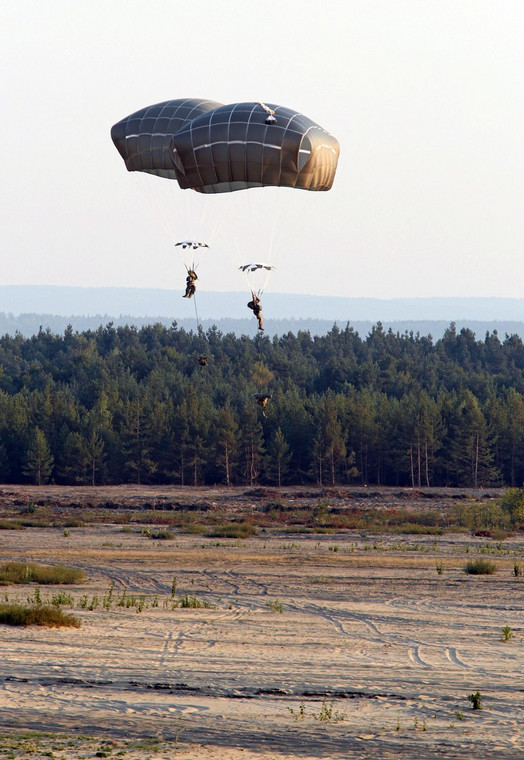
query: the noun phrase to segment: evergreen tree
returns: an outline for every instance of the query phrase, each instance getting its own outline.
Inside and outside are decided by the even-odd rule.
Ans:
[[[282,430],[278,427],[271,438],[268,450],[267,463],[266,467],[268,478],[280,488],[282,484],[282,478],[286,476],[291,458],[291,453]]]
[[[54,460],[49,445],[43,432],[40,428],[36,427],[33,432],[29,446],[27,450],[25,461],[25,465],[23,469],[23,473],[31,478],[38,486],[48,482],[50,476],[53,468]]]
[[[241,448],[243,460],[243,470],[244,482],[250,486],[255,485],[261,472],[264,453],[264,445],[263,430],[258,418],[256,410],[251,406],[245,406],[242,412],[240,428],[241,432]]]
[[[84,436],[80,433],[75,431],[70,431],[66,436],[62,451],[61,461],[57,463],[58,475],[62,478],[69,484],[86,484],[89,461],[89,456]]]
[[[481,485],[487,485],[497,480],[500,476],[493,463],[493,452],[489,444],[487,424],[477,399],[470,391],[466,391],[456,399],[452,433],[448,453],[451,471],[455,474],[457,485],[467,485],[476,489]]]
[[[231,408],[228,406],[221,409],[218,414],[217,423],[214,431],[216,459],[219,471],[223,474],[226,485],[230,486],[234,475],[237,459],[239,440],[238,442],[239,430]]]

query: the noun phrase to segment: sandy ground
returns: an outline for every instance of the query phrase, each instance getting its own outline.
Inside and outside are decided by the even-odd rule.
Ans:
[[[136,525],[130,533],[115,524],[70,529],[42,528],[0,532],[0,559],[76,566],[85,570],[86,582],[78,586],[40,588],[44,600],[61,591],[74,597],[73,613],[83,622],[79,629],[19,628],[0,626],[0,757],[111,757],[194,760],[289,760],[293,758],[524,758],[524,649],[524,580],[513,576],[514,561],[524,564],[524,538],[511,538],[501,543],[465,536],[362,536],[357,533],[291,536],[271,532],[238,542],[178,534],[173,541],[152,541]],[[492,576],[468,576],[462,571],[466,560],[482,556],[495,562],[499,570]],[[0,601],[34,598],[35,586],[0,588]],[[174,609],[173,601],[187,594],[211,607]],[[483,710],[473,710],[467,695],[480,690]],[[501,626],[512,628],[512,639],[502,642]]]

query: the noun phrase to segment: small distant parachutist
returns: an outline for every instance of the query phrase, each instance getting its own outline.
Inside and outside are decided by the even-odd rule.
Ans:
[[[201,355],[198,360],[199,365],[203,367],[207,366],[208,362],[208,357],[204,355]]]
[[[263,322],[263,318],[261,314],[262,308],[259,297],[252,290],[252,300],[247,303],[248,308],[252,310],[254,314],[258,321],[258,329],[264,331]]]
[[[266,416],[265,413],[265,409],[269,400],[271,399],[271,396],[266,394],[255,394],[255,399],[258,405],[262,407],[264,417]]]

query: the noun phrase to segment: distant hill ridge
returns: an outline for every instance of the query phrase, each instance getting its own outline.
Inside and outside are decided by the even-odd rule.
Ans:
[[[307,330],[314,334],[326,334],[336,322],[340,328],[349,324],[363,336],[380,321],[386,329],[402,333],[407,331],[440,338],[452,321],[458,328],[469,327],[479,338],[496,329],[502,340],[505,334],[517,334],[524,338],[524,298],[485,298],[481,297],[459,298],[350,298],[294,294],[266,293],[263,297],[266,332],[270,335]],[[41,327],[60,334],[70,323],[75,330],[95,329],[110,322],[118,325],[132,324],[138,327],[155,322],[170,325],[173,321],[188,330],[196,328],[193,304],[182,298],[181,290],[139,288],[40,286],[0,286],[0,334],[13,334],[17,331],[26,336],[34,335]],[[198,312],[203,327],[207,329],[215,324],[223,333],[256,335],[256,320],[249,317],[246,307],[247,295],[243,292],[222,293],[202,290],[197,293]]]

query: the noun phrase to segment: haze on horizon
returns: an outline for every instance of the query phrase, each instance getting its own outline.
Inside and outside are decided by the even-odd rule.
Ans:
[[[128,0],[80,2],[76,0],[7,0],[0,15],[0,60],[8,74],[2,81],[3,121],[2,284],[176,288],[183,287],[184,270],[171,241],[146,200],[136,176],[128,173],[109,136],[111,125],[146,105],[177,97],[202,97],[224,102],[260,100],[289,106],[305,113],[337,137],[342,150],[335,185],[329,193],[284,192],[292,199],[266,214],[273,220],[265,228],[243,229],[234,212],[224,220],[200,287],[216,291],[244,290],[245,286],[228,254],[239,247],[248,260],[265,257],[265,236],[276,240],[275,271],[269,292],[384,298],[447,296],[521,296],[524,267],[524,153],[523,140],[524,5],[517,0],[503,2],[389,0],[328,0],[320,5],[309,0],[229,0],[227,4],[201,0],[186,3]],[[172,196],[178,219],[184,219],[191,193],[178,190]]]

